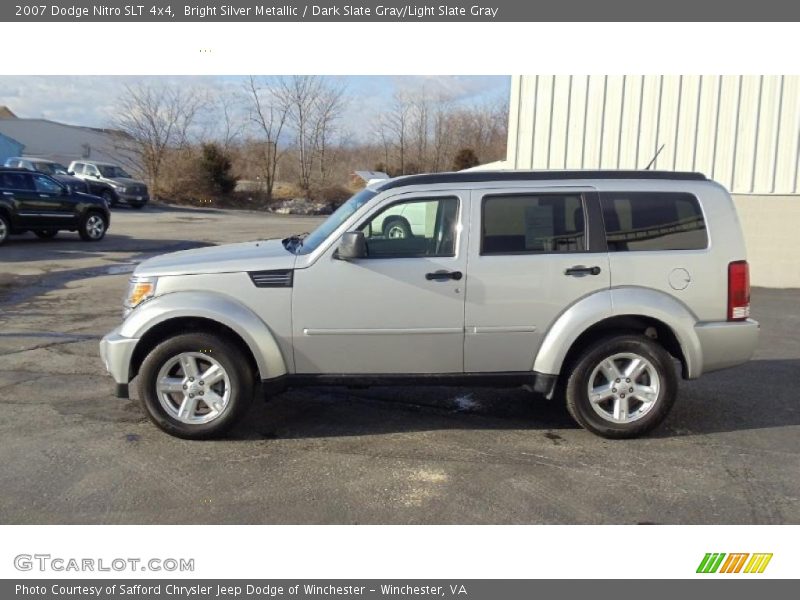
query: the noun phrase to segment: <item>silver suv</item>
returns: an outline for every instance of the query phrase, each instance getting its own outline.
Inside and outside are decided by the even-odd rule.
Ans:
[[[101,341],[101,354],[121,396],[127,397],[129,381],[138,376],[138,392],[151,419],[166,432],[191,439],[220,435],[244,415],[256,391],[268,395],[292,386],[320,384],[395,385],[416,384],[527,386],[549,398],[563,398],[574,419],[587,430],[610,438],[634,437],[652,429],[665,418],[677,395],[676,365],[685,380],[748,361],[756,347],[759,325],[749,318],[749,277],[742,234],[732,200],[723,187],[699,174],[644,171],[590,171],[538,172],[506,171],[418,175],[373,182],[350,199],[310,235],[179,252],[154,258],[140,264],[131,279],[124,323]]]

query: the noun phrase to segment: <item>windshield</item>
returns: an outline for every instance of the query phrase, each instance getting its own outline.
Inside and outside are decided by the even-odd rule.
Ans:
[[[67,174],[67,168],[59,163],[41,162],[35,162],[34,165],[35,169],[41,172],[52,175],[55,174]]]
[[[126,171],[119,167],[115,166],[103,166],[97,165],[102,175],[107,178],[130,178],[130,175]]]
[[[325,240],[345,221],[349,218],[362,206],[377,195],[375,191],[365,188],[357,193],[342,205],[323,222],[320,226],[307,236],[302,239],[302,244],[295,247],[297,254],[307,254],[312,252]]]

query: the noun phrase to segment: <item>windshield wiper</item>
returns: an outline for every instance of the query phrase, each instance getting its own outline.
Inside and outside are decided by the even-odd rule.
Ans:
[[[309,234],[309,232],[304,232],[300,234],[293,235],[283,239],[282,242],[286,249],[292,251],[296,248],[303,245],[303,241]]]

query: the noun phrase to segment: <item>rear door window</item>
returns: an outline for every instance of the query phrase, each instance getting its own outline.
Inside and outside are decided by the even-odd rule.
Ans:
[[[700,204],[694,195],[686,193],[658,192],[638,192],[634,193],[601,193],[600,198],[609,252],[634,251],[694,250],[708,248],[707,230]]]
[[[483,201],[481,255],[499,254],[554,253],[582,252],[586,250],[585,216],[583,197],[575,194],[521,194],[517,195],[506,195],[486,196]]]

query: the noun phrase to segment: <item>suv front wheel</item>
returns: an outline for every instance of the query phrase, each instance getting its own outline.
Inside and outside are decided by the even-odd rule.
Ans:
[[[634,334],[627,334],[607,337],[597,341],[586,349],[573,364],[566,386],[566,403],[571,416],[583,427],[592,432],[607,438],[633,438],[648,432],[664,420],[675,401],[677,390],[677,380],[672,357],[663,347],[645,336]]]
[[[251,403],[254,391],[253,378],[247,359],[235,345],[218,336],[202,333],[173,336],[155,347],[145,359],[139,373],[139,395],[150,418],[160,428],[170,434],[187,439],[201,439],[219,436],[229,429],[246,411]]]
[[[5,216],[0,212],[0,245],[4,243],[11,231],[11,227],[9,222]]]
[[[115,194],[110,190],[106,190],[102,193],[102,197],[106,202],[109,207],[115,207],[117,204],[117,198]]]
[[[106,233],[108,226],[108,222],[104,215],[96,211],[88,211],[80,221],[79,232],[80,237],[85,241],[99,241],[103,239]]]

